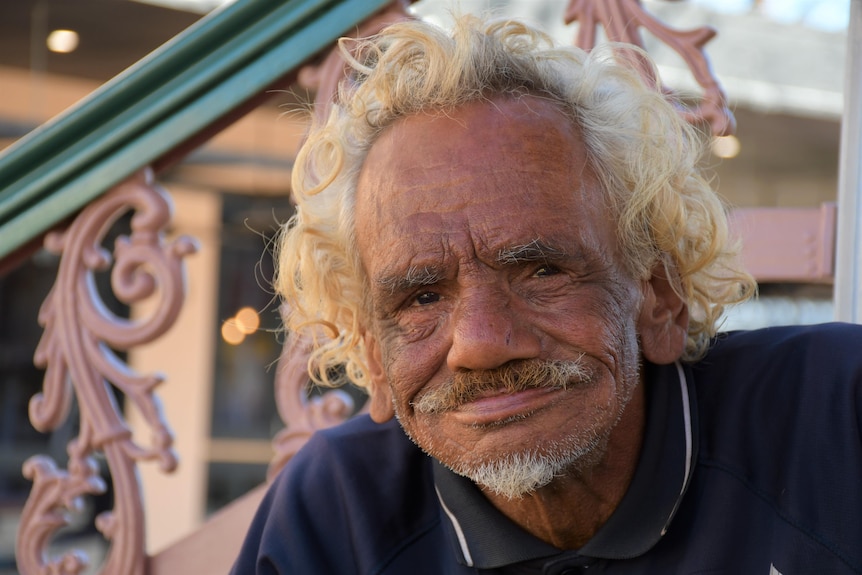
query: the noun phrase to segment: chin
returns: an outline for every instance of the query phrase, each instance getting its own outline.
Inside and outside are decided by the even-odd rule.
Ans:
[[[497,495],[512,499],[524,497],[550,484],[559,477],[583,475],[600,463],[606,451],[610,433],[600,435],[591,433],[588,437],[569,437],[554,443],[525,451],[500,454],[492,458],[478,459],[448,463],[440,460],[453,471],[468,478],[485,490]]]

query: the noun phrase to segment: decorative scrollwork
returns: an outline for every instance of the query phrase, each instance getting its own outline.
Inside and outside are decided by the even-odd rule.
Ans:
[[[292,333],[288,333],[279,361],[275,383],[276,402],[279,414],[287,426],[276,435],[273,441],[274,457],[268,469],[268,479],[271,480],[308,439],[315,431],[333,426],[343,422],[354,414],[355,407],[353,399],[348,393],[338,389],[329,390],[317,397],[309,397],[309,385],[308,363],[312,347],[311,340]]]
[[[62,255],[57,280],[39,312],[39,321],[45,330],[35,353],[35,364],[46,369],[42,392],[31,398],[29,419],[40,432],[52,431],[67,419],[74,392],[80,408],[80,434],[68,445],[68,470],[60,470],[51,459],[40,455],[26,461],[23,474],[35,483],[21,516],[17,547],[18,567],[23,574],[71,575],[80,573],[87,565],[86,556],[74,550],[58,558],[47,558],[45,550],[54,533],[67,523],[64,511],[78,508],[84,495],[104,492],[105,487],[92,454],[103,451],[111,473],[114,490],[114,509],[97,517],[96,526],[111,544],[101,572],[107,574],[142,574],[144,566],[144,517],[136,467],[138,461],[155,460],[166,473],[177,467],[172,435],[153,389],[164,379],[158,375],[138,375],[111,350],[125,351],[161,336],[174,322],[184,301],[183,258],[196,250],[196,242],[184,236],[168,244],[162,235],[172,213],[167,193],[153,184],[151,171],[146,169],[87,206],[66,231],[50,233],[45,240],[46,249]],[[122,319],[108,310],[95,287],[94,273],[111,268],[111,287],[119,300],[130,305],[156,295],[159,304],[152,316],[139,320]],[[148,446],[135,442],[116,403],[111,384],[124,393],[128,404],[138,410],[152,432]],[[106,233],[120,216],[133,209],[130,235],[117,239],[113,257],[101,245]]]
[[[685,61],[697,82],[705,90],[700,102],[694,109],[683,112],[683,116],[691,123],[707,122],[714,136],[730,135],[735,130],[735,120],[727,105],[726,97],[713,74],[704,50],[704,45],[717,34],[712,27],[703,27],[688,31],[673,30],[649,14],[642,6],[639,0],[571,0],[564,17],[566,23],[579,22],[576,44],[587,51],[595,46],[597,25],[601,25],[605,30],[608,40],[632,44],[644,48],[639,29],[643,27],[679,54]],[[650,84],[655,81],[649,66],[642,61],[634,61],[635,66]]]

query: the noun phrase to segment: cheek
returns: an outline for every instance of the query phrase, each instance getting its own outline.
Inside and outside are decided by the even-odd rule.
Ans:
[[[601,317],[606,318],[609,336],[614,338],[614,344],[625,348],[633,344],[636,348],[637,334],[636,330],[639,306],[636,293],[626,286],[616,285],[608,291],[608,296],[602,303]]]
[[[381,356],[384,369],[397,404],[405,406],[432,380],[440,374],[445,365],[446,349],[445,340],[438,334],[415,342],[390,331],[381,340]]]
[[[599,360],[615,373],[626,364],[631,363],[631,355],[637,355],[638,348],[636,328],[637,308],[637,293],[624,284],[608,282],[591,288],[588,293],[583,293],[571,298],[565,307],[543,317],[543,322],[554,339],[572,344],[581,351]]]
[[[607,315],[610,344],[615,351],[617,357],[618,377],[627,387],[636,384],[640,361],[639,342],[637,330],[637,322],[640,306],[640,292],[635,286],[624,283],[617,284],[609,292]]]

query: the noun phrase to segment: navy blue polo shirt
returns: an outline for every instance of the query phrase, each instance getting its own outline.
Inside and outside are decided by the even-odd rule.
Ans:
[[[647,419],[643,449],[630,487],[610,519],[584,547],[561,552],[526,533],[491,506],[474,485],[435,464],[408,440],[396,422],[379,425],[364,416],[315,435],[275,480],[255,517],[233,573],[428,575],[541,573],[678,574],[754,574],[773,575],[862,573],[862,327],[843,324],[779,328],[720,335],[704,359],[687,366],[646,366]]]

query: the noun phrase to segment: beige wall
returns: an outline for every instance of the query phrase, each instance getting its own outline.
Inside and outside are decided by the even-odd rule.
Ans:
[[[175,207],[173,235],[190,235],[198,240],[200,250],[187,258],[187,291],[185,304],[175,324],[167,334],[154,343],[134,350],[129,357],[130,366],[140,373],[161,372],[166,379],[156,392],[163,404],[165,416],[175,434],[175,447],[180,459],[179,468],[172,474],[163,474],[155,464],[144,463],[139,466],[145,500],[147,552],[156,552],[198,527],[204,518],[207,483],[208,441],[210,428],[215,334],[218,329],[216,313],[217,305],[221,204],[219,195],[208,191],[171,189]],[[137,441],[146,444],[149,430],[138,413],[126,410]],[[133,310],[135,316],[146,317],[159,301],[149,301]]]
[[[0,66],[0,85],[2,85],[2,97],[0,97],[0,116],[34,124],[39,124],[58,114],[97,88],[98,84],[92,81],[62,76],[33,74],[25,70]]]

